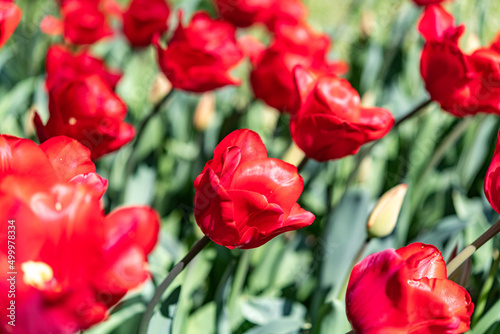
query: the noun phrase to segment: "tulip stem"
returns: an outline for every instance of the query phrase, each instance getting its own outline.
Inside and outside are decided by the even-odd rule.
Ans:
[[[141,122],[138,128],[128,161],[127,162],[125,171],[126,173],[126,180],[130,174],[131,174],[135,158],[135,154],[136,152],[142,137],[144,134],[147,126],[150,120],[161,110],[163,105],[168,101],[170,102],[172,97],[175,90],[171,89],[169,93],[164,96],[161,100],[156,103],[151,111]]]
[[[356,156],[357,160],[356,164],[354,168],[351,172],[346,182],[345,193],[350,186],[356,175],[364,159],[368,156],[375,145],[381,141],[379,140],[366,145]],[[433,102],[431,99],[430,99],[421,103],[403,117],[395,122],[394,126],[393,126],[392,130],[394,130],[398,127],[404,122],[413,117],[417,114],[423,109]]]
[[[211,240],[206,236],[205,236],[193,245],[190,251],[186,254],[184,258],[175,265],[161,284],[157,288],[153,297],[149,303],[141,321],[139,333],[142,334],[146,334],[148,328],[149,322],[154,312],[156,305],[161,302],[161,299],[163,294],[174,280],[191,261]]]
[[[424,179],[441,161],[448,152],[450,147],[456,143],[462,136],[466,131],[471,123],[473,122],[473,118],[467,118],[460,121],[452,130],[443,140],[437,147],[429,162],[422,173],[418,180]]]
[[[493,261],[488,277],[483,285],[477,302],[475,308],[471,323],[472,327],[474,327],[481,317],[485,309],[488,297],[493,286],[500,262],[500,258],[498,250],[493,251]]]
[[[412,117],[433,102],[432,99],[430,99],[423,102],[417,106],[411,111],[405,115],[405,116],[400,119],[396,121],[393,127],[394,128],[398,127],[399,125],[407,120]]]
[[[298,165],[297,168],[298,173],[300,173],[305,166],[308,162],[311,159],[306,156],[305,156]]]
[[[366,249],[370,241],[370,238],[366,238],[366,239],[361,246],[358,251],[353,260],[350,268],[352,269],[348,272],[351,272],[355,265],[360,261],[362,256]],[[345,293],[346,293],[349,281],[350,275],[348,275],[344,281],[344,283],[341,290],[339,292],[338,296],[339,301]]]
[[[448,263],[447,267],[448,277],[450,277],[456,269],[462,265],[469,258],[482,246],[500,232],[500,220],[494,224],[485,232],[477,239],[471,244],[464,249],[454,258]]]

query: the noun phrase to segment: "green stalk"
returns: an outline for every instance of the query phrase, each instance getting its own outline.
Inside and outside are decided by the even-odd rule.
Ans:
[[[139,331],[140,334],[146,334],[148,329],[149,322],[154,312],[155,308],[161,301],[163,294],[174,280],[191,261],[211,240],[206,236],[205,236],[197,242],[181,261],[174,266],[165,279],[158,287],[152,299],[149,303],[145,312],[142,318]]]
[[[463,250],[454,258],[448,263],[447,267],[448,277],[450,277],[453,272],[459,267],[469,258],[482,246],[500,232],[500,219],[470,245]]]
[[[475,325],[481,317],[486,307],[486,303],[490,292],[493,285],[500,262],[500,255],[498,251],[499,250],[495,250],[494,255],[494,260],[491,267],[489,274],[485,282],[482,287],[479,297],[478,301],[476,304],[475,309],[472,320],[472,327],[476,326]]]

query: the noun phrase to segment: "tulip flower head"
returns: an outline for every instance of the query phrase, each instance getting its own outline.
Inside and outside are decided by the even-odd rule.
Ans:
[[[165,0],[133,0],[130,4],[128,8],[123,14],[123,31],[126,37],[132,46],[139,47],[145,47],[152,43],[153,37],[157,34],[163,34],[167,29],[167,23],[170,13],[170,8]]]
[[[500,213],[500,131],[499,136],[497,140],[496,148],[491,162],[485,177],[484,185],[484,189],[486,197],[494,210],[498,213]]]
[[[284,113],[293,113],[297,110],[299,103],[299,97],[295,87],[293,71],[296,66],[302,66],[316,73],[344,74],[347,70],[347,65],[341,62],[327,62],[326,56],[331,44],[330,39],[326,35],[315,32],[306,23],[295,24],[281,23],[277,25],[274,41],[270,47],[262,52],[259,56],[254,56],[252,61],[253,67],[250,80],[255,96],[265,102],[270,106]]]
[[[160,68],[175,88],[193,92],[203,92],[213,90],[228,85],[239,85],[240,81],[233,78],[229,72],[240,63],[243,58],[243,53],[239,48],[235,38],[236,28],[229,23],[218,19],[211,19],[207,12],[196,12],[188,26],[184,27],[182,21],[182,12],[179,12],[179,25],[165,50],[159,45],[158,38],[153,42],[157,48]]]
[[[471,317],[474,307],[469,294],[464,288],[446,278],[446,265],[440,252],[433,246],[420,243],[415,243],[397,250],[391,249],[370,255],[353,267],[346,293],[346,302],[347,316],[356,333],[360,334],[383,333],[405,333],[409,334],[432,333],[443,333],[452,334],[464,333],[469,329]]]
[[[146,256],[153,248],[158,238],[159,218],[155,211],[146,207],[130,207],[116,209],[107,216],[102,213],[100,199],[108,183],[95,173],[95,167],[90,158],[90,151],[75,140],[65,137],[56,137],[48,140],[39,146],[29,140],[8,136],[0,136],[0,224],[5,231],[15,231],[15,264],[8,264],[8,248],[3,246],[0,252],[0,292],[6,297],[10,288],[9,272],[16,271],[15,284],[15,310],[17,319],[15,332],[36,334],[53,333],[71,334],[89,327],[107,318],[109,308],[115,304],[130,290],[141,284],[148,276],[146,268]],[[3,314],[0,320],[0,332],[10,333],[9,318]],[[1,245],[7,245],[13,234],[1,233],[0,240]],[[2,297],[0,305],[6,311],[12,299]]]
[[[333,75],[322,75],[318,77],[298,66],[295,70],[295,78],[296,88],[300,97],[301,107],[292,117],[290,123],[290,129],[293,141],[305,152],[305,155],[318,161],[324,161],[341,158],[356,153],[362,145],[385,136],[394,124],[394,118],[388,110],[381,108],[367,108],[361,107],[359,94],[353,89],[347,80],[339,78]]]
[[[9,1],[4,1],[0,0],[0,48],[6,43],[15,30],[21,19],[22,12],[18,6],[13,3]]]
[[[74,44],[78,44],[82,45],[94,43],[105,37],[112,35],[113,32],[108,22],[108,19],[101,5],[100,1],[92,1],[66,0],[62,7],[61,12],[63,19],[64,38]]]
[[[203,233],[216,243],[230,249],[237,248],[245,249],[258,247],[280,234],[285,232],[302,228],[311,224],[315,218],[313,214],[304,210],[296,203],[303,189],[303,181],[296,167],[278,159],[268,158],[266,149],[259,136],[253,131],[244,129],[234,131],[222,140],[214,150],[214,158],[207,163],[201,173],[194,181],[195,191],[195,207],[194,212],[196,220]]]
[[[49,49],[46,62],[47,74],[46,86],[49,91],[49,108],[50,116],[48,122],[44,125],[39,115],[35,114],[34,123],[41,143],[51,137],[64,135],[76,139],[90,149],[94,160],[108,153],[115,151],[132,140],[135,135],[135,130],[133,126],[124,122],[127,111],[126,106],[114,91],[121,74],[106,69],[102,61],[91,56],[86,52],[74,54],[59,46],[54,46]]]
[[[419,6],[427,6],[435,4],[439,4],[447,0],[413,0],[413,2]]]
[[[431,98],[440,104],[444,110],[458,117],[473,115],[479,113],[491,113],[500,115],[500,52],[495,46],[495,41],[490,47],[478,49],[469,55],[461,50],[458,43],[465,30],[464,26],[455,26],[453,16],[437,4],[426,7],[418,27],[426,41],[421,58],[421,74]]]
[[[306,9],[300,0],[241,0],[237,1],[233,0],[214,0],[215,5],[221,17],[225,20],[238,27],[247,27],[257,23],[262,23],[268,26],[272,32],[278,22],[285,22],[295,24],[305,19],[307,13]]]
[[[60,7],[61,19],[50,15],[43,18],[40,24],[41,31],[50,35],[63,35],[66,41],[72,44],[79,45],[87,45],[92,44],[114,34],[109,21],[111,16],[121,16],[121,10],[119,5],[113,0],[59,0]]]

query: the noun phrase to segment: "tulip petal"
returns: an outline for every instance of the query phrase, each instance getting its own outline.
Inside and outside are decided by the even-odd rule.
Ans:
[[[93,189],[99,197],[102,197],[106,191],[108,186],[108,181],[99,176],[97,173],[89,173],[85,174],[80,174],[76,176],[69,180],[69,183],[86,185]]]
[[[464,116],[453,111],[463,103],[457,103],[470,98],[470,92],[466,95],[460,96],[474,75],[470,69],[470,65],[467,58],[456,44],[446,41],[441,43],[429,42],[424,47],[421,58],[421,75],[425,82],[426,87],[432,99],[439,102],[446,111],[453,112],[458,116]]]
[[[136,246],[131,246],[124,249],[115,257],[109,257],[106,253],[104,270],[98,273],[95,278],[94,284],[97,289],[104,292],[102,297],[107,301],[107,307],[111,306],[124,296],[128,290],[136,287],[148,277],[145,264],[145,255],[142,249]]]
[[[252,65],[256,66],[259,62],[264,53],[266,48],[264,44],[254,37],[250,35],[245,35],[240,37],[237,41],[240,48],[245,56],[249,58]]]
[[[6,2],[0,2],[0,49],[4,45],[13,33],[18,25],[21,19],[22,13],[21,9],[16,5],[12,3]]]
[[[430,5],[425,8],[423,15],[420,20],[418,25],[418,29],[425,39],[429,41],[432,40],[442,40],[446,36],[446,32],[456,27],[454,25],[455,20],[453,16],[445,10],[439,5]]]
[[[491,162],[485,177],[484,186],[485,195],[493,209],[498,213],[500,213],[500,130],[497,137],[496,148]]]
[[[333,115],[318,114],[304,115],[300,114],[292,118],[290,124],[290,129],[292,137],[295,143],[305,152],[307,156],[318,161],[324,161],[341,158],[356,153],[359,149],[366,141],[365,135],[359,127],[344,121]]]
[[[40,24],[40,30],[44,33],[53,36],[63,35],[64,29],[63,21],[60,19],[50,15],[48,15],[43,18]]]
[[[133,245],[138,246],[144,254],[150,253],[153,249],[157,242],[157,238],[159,230],[159,216],[152,208],[148,207],[135,206],[133,207],[125,207],[114,210],[106,216],[104,223],[106,230],[106,241],[105,250],[110,251],[129,247]]]
[[[410,281],[408,291],[412,302],[401,306],[408,307],[409,324],[408,333],[420,333],[424,328],[428,328],[428,332],[433,334],[448,333],[462,333],[468,330],[470,325],[470,318],[474,308],[469,295],[465,289],[457,284],[445,278],[442,279],[434,278],[429,279],[425,277],[417,281]]]
[[[361,112],[359,121],[358,125],[367,136],[367,141],[370,141],[382,138],[390,131],[395,122],[394,118],[391,112],[383,108],[373,107],[375,108],[361,108]]]
[[[245,190],[261,194],[266,197],[269,203],[274,203],[281,207],[286,217],[290,212],[294,203],[298,200],[304,185],[302,177],[298,173],[296,167],[281,160],[268,158],[267,159],[248,161],[242,164],[236,172],[231,187],[232,189]]]
[[[284,225],[288,227],[292,227],[295,229],[300,229],[310,225],[314,222],[315,218],[314,214],[301,208],[299,204],[295,203],[292,207],[292,209],[284,224]]]
[[[79,174],[94,173],[96,169],[94,164],[90,158],[91,153],[89,149],[84,146],[77,141],[68,137],[62,136],[58,136],[49,139],[38,146],[45,152],[58,176],[61,181],[67,182]]]
[[[267,150],[260,137],[257,133],[247,129],[241,129],[232,132],[221,141],[214,150],[214,158],[208,162],[204,168],[203,172],[210,167],[215,173],[221,173],[224,164],[229,164],[232,166],[238,165],[246,161],[262,159],[267,158]],[[232,154],[228,154],[228,150],[232,147],[236,147],[239,148],[240,155],[237,162],[231,160],[236,159],[235,150]],[[231,167],[229,170],[233,170]]]
[[[396,251],[399,256],[406,262],[409,272],[410,277],[414,280],[417,280],[426,277],[440,278],[447,279],[446,264],[439,250],[434,246],[421,243],[412,243],[411,245],[401,248]]]
[[[297,92],[300,99],[301,104],[303,104],[307,98],[311,93],[313,91],[316,84],[316,80],[312,74],[301,66],[297,65],[293,71],[295,86],[297,88]]]
[[[235,215],[234,214],[234,219],[239,230],[245,230],[247,226],[256,227],[259,232],[266,233],[282,226],[283,222],[283,211],[277,204],[270,204],[265,196],[251,191],[243,190],[229,190],[228,193],[233,202]]]
[[[218,178],[212,169],[208,168],[195,186],[195,208],[194,213],[198,224],[204,234],[218,244],[231,248],[239,242],[240,235],[234,221],[234,211],[232,201],[225,189],[221,186]]]
[[[398,281],[392,278],[403,268],[405,264],[395,250],[391,249],[376,253],[367,257],[353,268],[348,284],[346,298],[347,316],[353,327],[356,332],[361,333],[370,332],[370,330],[378,329],[391,330],[391,327],[398,329],[406,328],[408,322],[405,309],[395,307],[394,299],[397,301],[406,300],[407,296],[405,290]]]
[[[15,249],[16,262],[20,263],[35,258],[43,245],[44,228],[37,216],[29,208],[28,203],[24,203],[19,199],[9,193],[5,193],[0,190],[0,226],[3,231],[9,231],[13,229],[7,226],[10,226],[9,221],[14,220],[15,232],[28,240],[30,244],[18,243]],[[0,267],[2,271],[0,275],[13,271],[7,269],[7,252],[0,252]],[[8,233],[0,233],[0,243],[7,249],[8,241],[7,239]]]
[[[25,178],[28,180],[36,180],[37,185],[41,187],[51,185],[57,181],[58,177],[50,161],[43,151],[32,141],[18,138],[6,135],[0,135],[0,178],[13,174],[19,177]]]

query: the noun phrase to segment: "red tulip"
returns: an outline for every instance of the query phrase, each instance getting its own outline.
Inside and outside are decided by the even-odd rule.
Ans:
[[[270,14],[270,9],[274,1],[275,0],[213,0],[216,6],[219,14],[223,19],[238,27],[247,27],[252,25],[252,24],[265,22]]]
[[[47,53],[46,64],[47,78],[46,85],[49,92],[49,103],[50,117],[48,123],[44,126],[39,116],[35,115],[35,123],[39,139],[43,141],[54,136],[65,135],[76,139],[92,150],[92,158],[96,159],[105,154],[118,149],[130,141],[135,136],[135,131],[132,126],[123,122],[126,114],[126,106],[113,91],[122,75],[116,71],[111,71],[106,68],[103,61],[93,57],[86,51],[73,54],[64,47],[55,45],[51,47]]]
[[[457,284],[447,279],[446,270],[446,265],[440,252],[433,246],[420,243],[415,243],[397,250],[391,249],[370,255],[355,266],[352,271],[349,281],[346,294],[346,302],[347,316],[357,334],[395,333],[419,334],[423,333],[442,334],[452,334],[465,332],[469,329],[471,316],[474,306],[469,295],[466,290]]]
[[[76,141],[65,137],[52,138],[39,146],[28,140],[7,136],[0,136],[0,224],[5,231],[15,230],[15,264],[9,264],[7,246],[0,249],[0,292],[6,297],[1,299],[2,316],[0,320],[0,332],[10,332],[6,312],[11,300],[15,300],[16,333],[73,333],[87,328],[107,317],[108,309],[124,296],[126,292],[142,283],[148,276],[145,266],[146,257],[156,243],[159,226],[159,217],[152,209],[144,207],[133,207],[117,209],[105,217],[101,210],[100,199],[101,193],[95,191],[92,184],[75,181],[79,177],[97,175],[88,150]],[[7,298],[10,285],[8,280],[12,275],[8,272],[17,272],[15,299]],[[0,233],[0,244],[7,245],[9,233]],[[19,321],[27,318],[31,321]]]
[[[318,73],[332,73],[341,74],[347,72],[347,66],[343,63],[330,63],[325,60],[330,44],[329,38],[325,35],[314,32],[310,27],[303,23],[298,25],[278,24],[274,43],[258,57],[254,57],[253,64],[254,68],[251,74],[251,83],[255,96],[265,101],[268,105],[277,109],[282,112],[294,112],[298,109],[299,98],[296,92],[293,75],[293,70],[298,64]]]
[[[314,215],[304,210],[296,203],[302,191],[304,185],[296,167],[277,159],[268,158],[266,149],[259,136],[253,131],[245,129],[234,131],[222,140],[215,149],[213,159],[209,161],[195,181],[195,207],[194,212],[197,222],[203,233],[215,242],[228,248],[254,248],[260,246],[276,236],[287,231],[295,230],[310,225],[314,220]]]
[[[381,138],[388,133],[394,123],[394,118],[388,110],[376,107],[370,108],[360,107],[360,96],[345,79],[338,78],[333,75],[323,75],[316,78],[310,73],[299,67],[295,71],[296,86],[301,98],[301,106],[298,112],[293,115],[290,122],[290,127],[292,138],[297,145],[304,151],[307,156],[318,161],[323,161],[341,158],[348,155],[355,154],[363,144]]]
[[[305,6],[298,0],[214,0],[218,12],[223,19],[238,27],[247,27],[257,23],[264,23],[273,31],[277,22],[282,22],[297,23],[305,18],[306,14]]]
[[[123,31],[132,46],[143,47],[150,45],[155,34],[163,34],[167,29],[167,23],[170,13],[170,9],[165,0],[132,0],[128,8],[123,15]]]
[[[486,197],[493,208],[496,212],[500,213],[500,131],[497,140],[496,148],[491,162],[488,170],[485,177],[484,188]]]
[[[127,110],[125,105],[109,87],[107,83],[97,74],[85,76],[80,76],[75,79],[60,86],[56,86],[49,91],[49,105],[50,117],[45,127],[37,113],[34,120],[38,136],[41,142],[51,137],[64,135],[78,140],[92,151],[92,159],[96,159],[108,153],[115,151],[132,140],[136,133],[133,126],[124,122]]]
[[[18,6],[8,1],[0,1],[0,48],[6,43],[15,30],[21,19],[22,12]]]
[[[74,54],[63,46],[57,45],[53,45],[48,50],[46,58],[46,67],[47,77],[46,84],[48,91],[56,87],[60,87],[82,76],[87,76],[93,74],[98,75],[111,89],[115,89],[116,86],[121,77],[121,73],[117,71],[108,70],[105,66],[103,61],[90,55],[90,53],[85,51]]]
[[[180,23],[166,50],[162,49],[156,40],[160,67],[175,88],[193,92],[203,92],[213,90],[228,85],[236,85],[240,83],[228,73],[242,60],[243,55],[238,46],[235,37],[235,27],[224,21],[211,19],[207,13],[197,12],[193,17],[189,25],[185,27]],[[182,20],[181,12],[178,19]]]
[[[107,190],[107,181],[95,173],[96,169],[90,158],[90,151],[76,140],[62,136],[51,138],[38,146],[30,140],[22,139],[6,135],[0,135],[0,156],[2,163],[0,166],[0,180],[13,175],[20,178],[29,179],[36,179],[36,187],[41,188],[46,188],[57,182],[77,184],[84,184],[96,190],[97,194],[101,195]]]
[[[61,10],[61,12],[63,19],[62,25],[65,39],[74,44],[92,44],[105,37],[112,35],[113,32],[108,22],[107,16],[102,7],[100,1],[65,0]]]
[[[280,24],[292,24],[290,25],[299,24],[305,21],[307,16],[307,10],[303,3],[299,0],[277,0],[273,1],[273,5],[270,10],[271,14],[265,23],[270,31],[276,32],[276,30]]]
[[[447,0],[413,0],[415,4],[419,5],[420,6],[427,6],[435,4],[439,4]]]
[[[439,5],[432,5],[427,7],[419,24],[419,30],[426,40],[421,59],[421,73],[431,98],[440,104],[443,109],[458,117],[473,115],[480,112],[500,114],[500,51],[495,48],[495,44],[488,48],[480,48],[470,55],[464,54],[457,43],[465,30],[463,25],[458,27],[454,26],[454,18]]]

